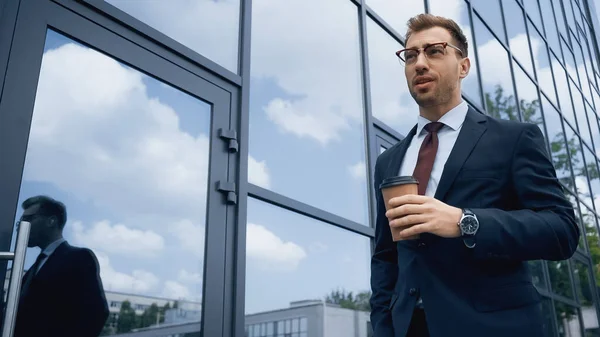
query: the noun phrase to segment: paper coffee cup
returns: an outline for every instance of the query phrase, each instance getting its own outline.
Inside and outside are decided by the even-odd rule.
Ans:
[[[410,194],[418,195],[418,183],[417,179],[411,176],[397,176],[384,179],[380,186],[386,210],[390,210],[389,200],[393,198],[405,195]],[[390,227],[392,234],[393,241],[405,240],[407,238],[401,238],[399,234],[401,230],[399,229],[395,229]]]

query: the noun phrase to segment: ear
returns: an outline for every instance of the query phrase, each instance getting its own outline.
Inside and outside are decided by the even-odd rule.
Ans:
[[[471,64],[470,65],[470,60],[468,57],[464,57],[459,63],[460,68],[460,72],[459,75],[461,79],[464,79],[468,74],[470,70]]]

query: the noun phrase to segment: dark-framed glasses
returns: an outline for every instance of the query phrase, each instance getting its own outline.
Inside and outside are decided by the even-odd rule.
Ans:
[[[425,56],[429,60],[437,60],[441,59],[445,57],[447,48],[445,47],[450,47],[456,49],[463,57],[463,53],[461,49],[447,42],[441,42],[428,45],[423,48],[408,48],[397,51],[396,54],[400,61],[402,65],[406,64],[409,65],[414,64],[417,60],[420,52],[423,51]]]

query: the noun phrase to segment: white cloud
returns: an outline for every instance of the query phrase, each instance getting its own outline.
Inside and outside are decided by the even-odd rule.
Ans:
[[[76,243],[91,248],[101,248],[106,251],[111,253],[118,254],[128,257],[153,257],[161,253],[164,247],[164,238],[151,230],[142,230],[129,228],[123,224],[116,224],[112,225],[107,219],[103,221],[97,222],[87,229],[82,222],[78,221],[72,224],[74,238]]]
[[[203,258],[204,254],[205,236],[205,230],[204,226],[196,225],[189,220],[182,220],[169,226],[169,232],[180,241],[182,248],[192,253],[199,258]]]
[[[304,248],[290,241],[285,242],[280,238],[263,226],[250,223],[248,223],[247,230],[247,253],[249,258],[256,259],[260,261],[264,267],[271,269],[272,268],[282,270],[293,270],[297,268],[299,264],[307,255]]]
[[[362,180],[366,178],[366,166],[364,161],[361,161],[353,165],[347,167],[350,174],[353,178],[358,180]]]
[[[258,161],[253,157],[249,155],[248,158],[248,181],[253,184],[268,189],[271,187],[269,170],[267,166],[266,161]]]
[[[164,285],[163,296],[173,299],[180,299],[191,300],[191,293],[189,289],[185,286],[175,281],[170,280],[166,281]]]
[[[203,278],[201,273],[198,273],[190,272],[184,269],[179,270],[178,279],[180,282],[187,283],[198,284],[202,283]]]
[[[327,252],[329,248],[325,243],[319,242],[314,242],[309,246],[309,250],[311,253],[315,253],[318,254]]]
[[[124,273],[117,271],[111,266],[110,261],[107,255],[99,251],[95,251],[100,267],[100,273],[104,289],[110,291],[120,291],[129,293],[146,294],[156,289],[159,284],[159,280],[153,273],[143,270],[135,269],[130,273]]]
[[[95,51],[71,43],[46,52],[43,59],[28,147],[25,180],[51,183],[81,200],[92,201],[97,208],[118,215],[126,214],[135,220],[144,215],[149,219],[176,214],[195,219],[203,219],[207,185],[209,140],[205,134],[195,137],[179,129],[180,122],[178,113],[159,99],[148,95],[143,75]]]

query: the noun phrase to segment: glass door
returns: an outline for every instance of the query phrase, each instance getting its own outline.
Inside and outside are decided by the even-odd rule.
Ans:
[[[6,76],[4,93],[0,101],[0,151],[2,164],[0,198],[4,204],[0,209],[1,228],[0,251],[6,251],[5,258],[20,256],[11,252],[24,252],[23,271],[18,264],[6,263],[0,274],[5,277],[3,293],[5,325],[17,336],[210,336],[222,326],[227,205],[235,203],[235,191],[227,180],[229,158],[236,148],[229,141],[230,93],[119,37],[51,4],[58,16],[50,17],[44,31],[17,27]],[[36,77],[17,74],[24,67],[37,69]],[[36,22],[34,12],[24,4],[23,16]]]

